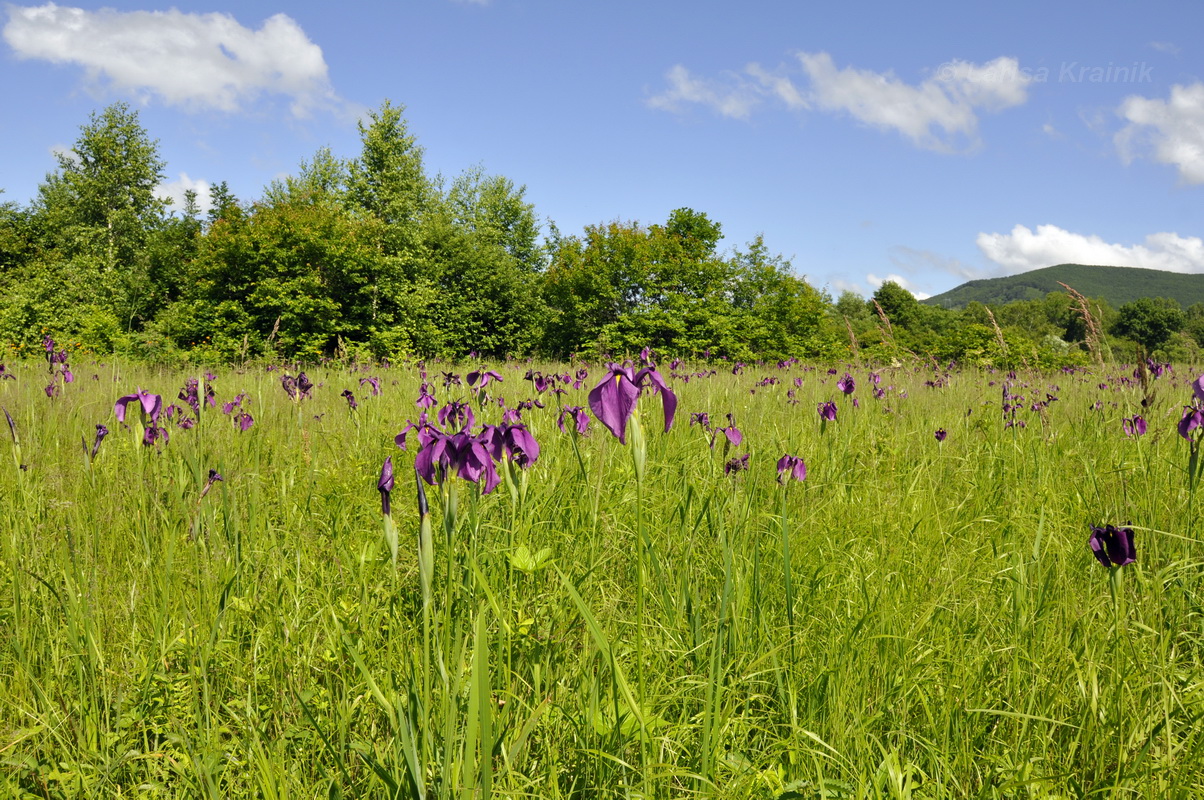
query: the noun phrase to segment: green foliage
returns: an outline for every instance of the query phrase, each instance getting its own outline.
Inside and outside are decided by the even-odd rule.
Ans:
[[[1132,340],[1151,353],[1159,349],[1176,333],[1183,329],[1186,322],[1186,317],[1178,302],[1172,299],[1144,297],[1121,306],[1110,330],[1115,334]]]

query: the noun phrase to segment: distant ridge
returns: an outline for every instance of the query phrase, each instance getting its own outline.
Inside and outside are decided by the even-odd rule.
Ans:
[[[1177,300],[1184,309],[1196,302],[1204,302],[1204,274],[1186,274],[1142,268],[1061,264],[1007,277],[973,280],[922,302],[958,311],[974,300],[984,304],[1002,304],[1019,300],[1043,299],[1049,292],[1064,291],[1058,282],[1065,283],[1088,298],[1104,297],[1114,308],[1143,297],[1165,297]]]

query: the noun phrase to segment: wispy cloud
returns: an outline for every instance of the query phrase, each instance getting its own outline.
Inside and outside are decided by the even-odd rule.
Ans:
[[[1176,167],[1181,179],[1189,184],[1204,184],[1204,83],[1197,82],[1186,86],[1174,85],[1167,100],[1132,95],[1123,101],[1117,113],[1130,123],[1116,134],[1114,141],[1121,157],[1128,162],[1136,157],[1146,155],[1156,161]]]
[[[893,282],[909,292],[918,300],[924,300],[932,296],[927,293],[917,290],[914,284],[905,277],[895,274],[889,274],[884,277],[880,277],[875,274],[871,273],[866,276],[867,282],[876,290],[882,286],[885,282]]]
[[[1010,233],[980,233],[975,241],[985,257],[996,264],[1008,275],[1064,263],[1075,263],[1088,265],[1141,267],[1183,273],[1204,273],[1204,240],[1197,237],[1184,237],[1170,231],[1150,234],[1141,244],[1127,245],[1107,242],[1098,236],[1075,233],[1049,224],[1037,226],[1036,232],[1023,225],[1016,225]]]
[[[293,115],[303,118],[319,110],[345,112],[344,105],[332,88],[321,48],[312,42],[295,21],[282,13],[270,17],[256,30],[245,27],[230,15],[221,13],[195,14],[176,10],[120,12],[112,9],[88,10],[49,3],[35,7],[9,6],[3,38],[18,57],[83,67],[87,88],[150,99],[195,110],[212,109],[235,113],[263,94],[288,97]]]
[[[758,105],[769,102],[795,112],[816,111],[845,114],[868,126],[897,132],[919,147],[939,151],[959,151],[979,146],[978,115],[1024,104],[1033,78],[1014,58],[1002,57],[983,64],[954,60],[941,65],[922,81],[911,85],[893,74],[849,67],[838,68],[829,53],[797,53],[796,64],[771,69],[755,63],[715,79],[693,76],[686,67],[677,64],[667,73],[668,89],[648,99],[649,107],[678,112],[691,105],[705,106],[725,117],[746,119]]]

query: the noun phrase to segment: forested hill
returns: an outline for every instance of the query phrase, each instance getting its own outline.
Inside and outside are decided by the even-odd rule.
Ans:
[[[1064,291],[1059,282],[1066,284],[1085,296],[1095,298],[1105,298],[1112,306],[1117,307],[1144,297],[1162,297],[1176,299],[1184,309],[1197,302],[1204,302],[1204,275],[1175,273],[1141,268],[1062,264],[1011,276],[970,281],[944,293],[928,298],[924,303],[954,310],[960,310],[975,301],[985,304],[998,305],[1020,300],[1043,299],[1049,292]]]

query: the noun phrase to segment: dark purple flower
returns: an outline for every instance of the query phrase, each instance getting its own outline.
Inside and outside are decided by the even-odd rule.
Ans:
[[[16,379],[12,372],[8,370],[4,364],[0,364],[0,379]]]
[[[538,459],[540,450],[539,445],[524,424],[518,423],[484,426],[480,436],[494,460],[500,461],[504,454],[520,467],[527,467]]]
[[[94,439],[94,443],[91,449],[90,456],[90,460],[94,460],[98,452],[101,442],[109,432],[106,426],[102,424],[97,424]]]
[[[935,437],[938,442],[942,442],[946,439],[947,435],[947,431],[942,428],[938,428],[934,434]]]
[[[436,398],[430,392],[429,384],[422,382],[420,389],[420,395],[416,403],[417,406],[425,410],[431,408],[437,404]]]
[[[12,417],[5,407],[3,411],[10,429],[10,433],[15,444],[19,444],[19,438],[16,430],[15,423]]]
[[[311,397],[311,392],[314,386],[307,376],[305,372],[300,372],[296,380],[296,385],[299,397],[298,399]]]
[[[1204,423],[1204,410],[1191,406],[1186,406],[1184,413],[1177,427],[1180,435],[1184,438],[1190,441],[1192,431]]]
[[[387,456],[384,462],[378,482],[378,490],[381,494],[382,514],[388,517],[391,513],[390,502],[390,494],[394,486],[394,474],[391,456]]]
[[[458,374],[450,372],[443,372],[444,380],[444,387],[448,388],[454,385],[461,385],[461,376]]]
[[[492,381],[497,381],[501,382],[504,380],[500,374],[492,370],[475,370],[467,374],[467,380],[470,387],[478,389],[482,389]]]
[[[253,426],[254,420],[252,416],[244,410],[240,409],[238,414],[234,417],[234,421],[238,426],[241,432],[245,432]]]
[[[1141,415],[1135,415],[1130,418],[1124,418],[1122,421],[1122,427],[1126,436],[1132,437],[1144,435],[1147,431],[1147,423]]]
[[[852,394],[855,389],[855,383],[854,379],[847,371],[842,378],[837,382],[837,386],[844,394]]]
[[[597,419],[618,438],[621,443],[626,444],[626,425],[634,411],[636,402],[642,391],[650,388],[661,393],[666,432],[671,428],[677,405],[677,397],[654,368],[645,368],[636,373],[632,367],[611,364],[607,375],[588,395],[589,406]]]
[[[706,412],[692,412],[689,423],[691,427],[696,424],[700,425],[703,429],[708,430],[710,429],[710,425],[709,414]]]
[[[144,421],[149,420],[152,424],[158,422],[162,407],[162,397],[139,389],[135,393],[121,397],[115,402],[114,413],[118,421],[124,423],[126,415],[127,405],[134,402],[138,402],[143,414]]]
[[[347,401],[350,410],[354,411],[358,408],[358,404],[351,390],[345,389],[341,394]]]
[[[208,472],[208,477],[206,483],[201,492],[200,498],[204,498],[209,492],[215,483],[223,480],[223,476],[214,469],[210,469]]]
[[[467,430],[473,427],[475,423],[475,417],[469,403],[452,400],[438,411],[437,417],[440,424],[447,429]]]
[[[725,475],[730,475],[737,472],[743,471],[748,469],[749,465],[750,454],[747,453],[740,457],[734,457],[725,462],[724,469]]]
[[[799,481],[805,480],[807,471],[804,459],[784,454],[777,463],[778,477],[777,479],[779,483],[785,485],[786,481],[792,478]]]
[[[380,394],[380,383],[378,378],[374,377],[365,377],[360,379],[359,384],[362,388],[366,382],[371,387],[370,390],[372,396],[376,396]]]
[[[1117,567],[1135,563],[1136,555],[1133,529],[1126,527],[1116,527],[1110,524],[1103,527],[1097,526],[1092,526],[1088,544],[1096,557],[1105,567]]]
[[[1199,404],[1204,405],[1204,375],[1202,375],[1192,382],[1192,388],[1194,397]]]
[[[415,471],[430,485],[437,485],[447,475],[457,476],[482,486],[482,493],[489,494],[500,482],[491,456],[486,446],[486,442],[463,431],[449,435],[427,424],[423,430],[427,434],[429,443],[424,443],[415,461]]]
[[[823,421],[831,422],[837,420],[837,407],[834,401],[829,401],[818,404],[818,413]]]
[[[562,432],[566,432],[565,423],[566,417],[570,417],[574,420],[576,433],[583,436],[588,432],[589,418],[583,407],[577,406],[564,406],[558,418],[557,424]]]

